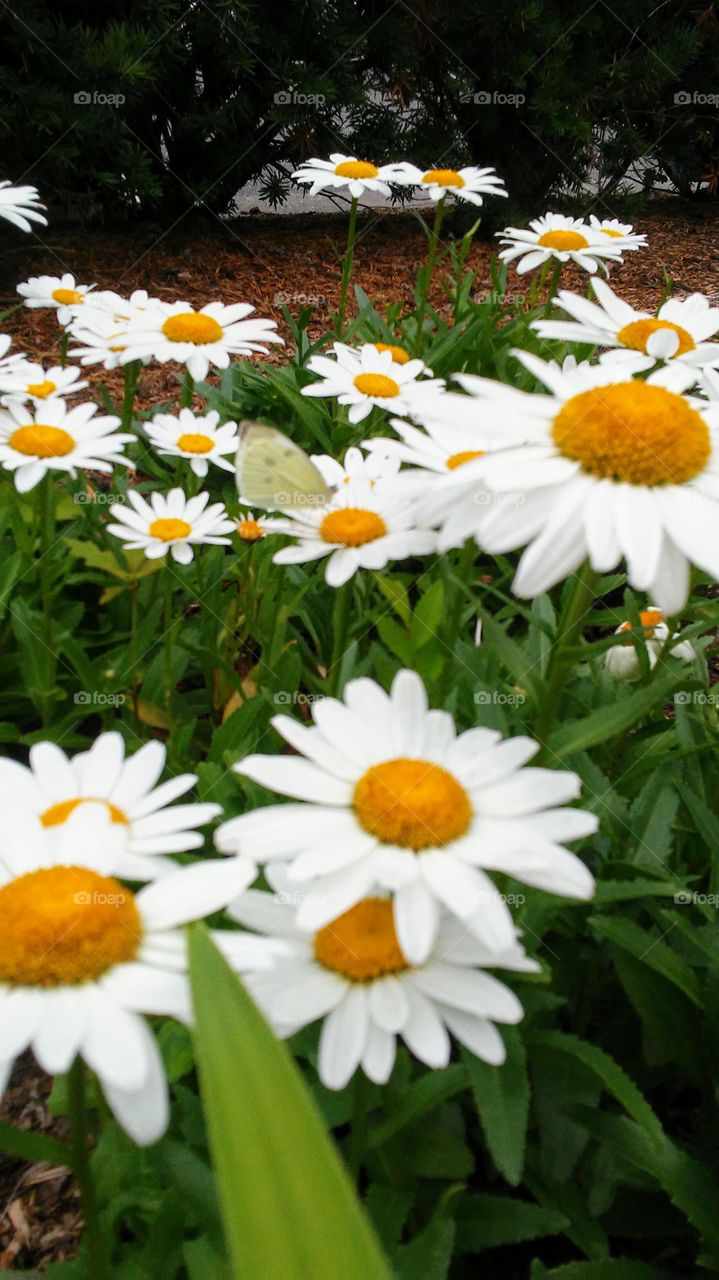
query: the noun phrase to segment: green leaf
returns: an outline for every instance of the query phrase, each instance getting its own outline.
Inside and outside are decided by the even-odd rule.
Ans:
[[[3,1121],[0,1121],[0,1151],[32,1163],[44,1162],[53,1165],[71,1167],[72,1161],[71,1151],[65,1144],[51,1137],[19,1129]]]
[[[437,579],[420,599],[414,611],[412,623],[412,631],[415,649],[421,649],[435,637],[438,631],[444,611],[444,583]]]
[[[698,978],[688,964],[661,938],[649,933],[634,922],[625,918],[604,916],[590,917],[589,924],[594,931],[660,974],[678,987],[697,1006],[702,1007],[702,998]]]
[[[668,701],[673,693],[686,683],[686,677],[670,671],[656,678],[647,685],[629,694],[623,693],[621,699],[611,705],[602,707],[580,720],[566,723],[554,732],[549,739],[548,750],[554,756],[563,757],[599,744],[628,730],[658,706]]]
[[[416,1123],[447,1100],[466,1088],[468,1083],[466,1069],[458,1064],[422,1076],[405,1091],[401,1104],[393,1109],[392,1115],[369,1133],[366,1149],[371,1150],[383,1145],[403,1129]]]
[[[515,1028],[503,1028],[503,1036],[507,1049],[507,1059],[501,1067],[492,1066],[464,1051],[462,1057],[466,1067],[486,1141],[497,1168],[511,1185],[517,1185],[521,1180],[523,1170],[530,1092],[524,1044],[520,1032]]]
[[[466,1196],[462,1202],[458,1219],[457,1253],[473,1253],[502,1246],[562,1233],[569,1224],[569,1219],[562,1214],[533,1203],[504,1196],[480,1194]]]
[[[598,1047],[573,1035],[559,1031],[549,1030],[533,1032],[531,1036],[531,1042],[573,1056],[595,1075],[605,1087],[637,1122],[653,1144],[660,1144],[666,1139],[660,1122],[649,1104],[626,1073],[611,1057]]]
[[[390,1280],[390,1272],[337,1154],[286,1047],[276,1039],[255,1005],[202,926],[194,926],[190,933],[190,973],[196,1021],[196,1059],[229,1250],[235,1276],[281,1276],[283,1280],[336,1280],[338,1271],[372,1280]]]

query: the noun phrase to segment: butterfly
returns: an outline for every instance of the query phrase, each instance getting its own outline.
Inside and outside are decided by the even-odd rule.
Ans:
[[[319,470],[303,450],[279,430],[270,426],[250,421],[243,421],[240,426],[238,450],[236,456],[236,481],[240,501],[247,505],[279,510],[300,510],[323,505],[329,501],[334,491],[324,480]]]

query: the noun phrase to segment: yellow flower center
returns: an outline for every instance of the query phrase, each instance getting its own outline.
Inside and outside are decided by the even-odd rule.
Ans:
[[[479,450],[469,450],[459,452],[449,457],[446,462],[447,469],[452,470],[456,469],[477,458],[484,456],[485,451]]]
[[[379,342],[373,344],[377,352],[382,352],[389,351],[394,362],[401,365],[406,364],[411,358],[410,354],[401,346]]]
[[[567,251],[583,249],[589,247],[589,242],[583,234],[573,230],[551,230],[542,234],[537,242],[539,246],[555,249],[559,251]]]
[[[653,635],[655,628],[663,622],[663,615],[661,611],[653,609],[652,610],[642,611],[639,614],[640,623],[644,635],[649,638]],[[618,628],[622,632],[633,630],[633,625],[630,621],[626,621]]]
[[[383,519],[375,512],[365,509],[348,507],[332,511],[324,517],[320,526],[320,535],[327,542],[356,547],[373,541],[387,534],[387,527]]]
[[[612,238],[623,238],[624,233],[612,228],[601,228],[602,234]]]
[[[40,383],[27,385],[27,393],[34,398],[41,399],[46,398],[54,392],[57,388],[56,384],[53,381],[45,379]]]
[[[631,322],[618,331],[617,336],[618,340],[626,347],[646,353],[648,339],[656,332],[662,330],[669,330],[677,335],[679,342],[675,355],[681,355],[695,348],[694,340],[685,329],[669,321],[652,318],[646,318]]]
[[[264,531],[258,521],[254,519],[246,519],[236,524],[237,532],[240,538],[245,541],[252,542],[261,539],[264,535]]]
[[[96,797],[77,797],[54,804],[41,814],[41,821],[44,828],[53,827],[63,824],[81,804],[89,803],[104,804],[113,823],[128,824],[128,818],[123,811],[105,799]]]
[[[703,470],[711,454],[710,435],[706,424],[698,412],[679,394],[640,380],[595,388],[574,396],[565,403],[553,422],[552,435],[555,444],[564,456],[580,463],[584,471],[598,477],[641,486],[685,484]]]
[[[197,454],[204,454],[210,452],[213,447],[213,440],[209,437],[203,434],[197,433],[184,433],[177,439],[177,447],[186,452]]]
[[[192,527],[190,523],[178,518],[159,518],[151,522],[149,529],[150,536],[157,538],[164,542],[168,542],[185,538],[191,533]]]
[[[315,934],[314,945],[315,958],[321,965],[354,981],[364,982],[406,969],[408,965],[397,941],[391,902],[381,898],[368,898],[361,901]]]
[[[37,870],[23,875],[0,889],[0,981],[15,986],[36,986],[48,988],[95,981],[114,966],[130,962],[136,958],[142,937],[142,924],[133,894],[114,879],[80,866],[58,866]]]
[[[84,295],[78,290],[67,288],[57,288],[51,295],[53,299],[61,305],[74,305],[84,303]]]
[[[398,396],[400,389],[398,383],[392,378],[380,373],[361,373],[354,378],[354,386],[363,394],[370,397],[391,398]]]
[[[456,171],[449,169],[434,169],[425,173],[422,178],[422,183],[449,187],[462,188],[465,184],[464,178]]]
[[[75,448],[75,441],[71,435],[62,428],[40,424],[35,424],[19,428],[13,432],[8,441],[10,447],[27,456],[34,456],[40,458],[61,457],[70,453]]]
[[[168,317],[162,326],[162,333],[172,342],[201,345],[215,342],[222,338],[223,334],[222,326],[213,317],[199,313],[187,312]]]
[[[352,179],[369,179],[377,177],[379,171],[377,167],[370,162],[359,160],[344,161],[335,167],[335,175]]]
[[[418,851],[425,848],[443,846],[462,836],[468,828],[472,815],[471,803],[465,790],[452,774],[440,766],[425,760],[400,757],[371,767],[357,782],[353,798],[353,808],[362,827],[383,842]]]

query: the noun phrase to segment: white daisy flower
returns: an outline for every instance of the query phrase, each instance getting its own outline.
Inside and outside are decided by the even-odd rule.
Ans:
[[[219,301],[209,303],[196,312],[187,302],[163,303],[155,301],[143,311],[134,310],[127,323],[122,340],[126,342],[126,349],[120,353],[120,364],[149,357],[163,363],[171,360],[186,365],[188,372],[197,382],[205,378],[211,366],[227,369],[232,355],[248,355],[254,352],[267,352],[267,342],[283,344],[283,340],[276,332],[276,323],[270,319],[248,318],[255,309],[248,304],[226,305]]]
[[[351,352],[359,359],[364,345],[372,346],[377,352],[389,352],[394,364],[405,365],[414,359],[408,350],[403,345],[379,341],[359,345],[355,347],[345,343],[333,342],[331,350],[335,355],[340,349]],[[422,373],[432,377],[432,369],[422,361]]]
[[[9,180],[0,181],[0,216],[22,230],[28,232],[32,230],[31,222],[47,226],[47,218],[38,211],[47,207],[40,202],[38,191],[36,187],[28,185],[17,187],[12,186]]]
[[[485,195],[506,197],[508,193],[505,188],[504,183],[493,168],[480,168],[476,166],[468,166],[458,170],[443,168],[424,170],[408,162],[403,162],[393,167],[390,177],[391,181],[402,186],[416,186],[434,202],[444,199],[450,193],[457,199],[469,202],[477,206],[481,206]]]
[[[488,379],[459,374],[458,380],[476,399],[478,412],[489,425],[522,433],[527,443],[490,456],[483,467],[483,481],[494,491],[514,494],[513,505],[491,504],[484,513],[476,535],[482,547],[493,553],[503,553],[529,543],[520,561],[512,589],[521,597],[535,597],[574,572],[587,557],[595,571],[609,573],[625,557],[629,581],[637,590],[649,593],[669,616],[681,609],[688,596],[690,563],[715,577],[719,576],[719,453],[717,449],[719,403],[707,403],[681,394],[696,380],[694,371],[674,363],[651,374],[647,380],[633,379],[629,363],[583,364],[568,372],[523,351],[513,352],[526,368],[549,388],[549,394],[531,394]]]
[[[298,542],[275,553],[272,561],[277,564],[304,563],[328,557],[324,580],[332,587],[339,587],[349,580],[359,568],[380,570],[390,562],[430,553],[435,549],[436,535],[427,529],[417,527],[412,494],[391,477],[356,479],[345,472],[346,484],[343,480],[328,502],[305,511],[299,516],[288,511],[286,519],[273,521],[271,533],[280,533],[297,538]],[[330,484],[336,481],[336,469],[331,459],[313,458]],[[364,471],[370,472],[369,462]]]
[[[217,829],[214,841],[223,853],[237,853],[259,863],[287,861],[289,877],[303,893],[296,920],[301,930],[320,929],[378,888],[393,892],[394,921],[401,950],[412,964],[424,963],[434,944],[443,905],[492,951],[505,951],[515,943],[514,924],[506,902],[486,872],[491,869],[546,891],[582,900],[592,896],[594,881],[586,866],[562,844],[594,833],[598,822],[593,814],[563,805],[579,796],[580,780],[573,772],[523,767],[540,746],[525,736],[503,741],[498,731],[477,727],[457,736],[451,714],[428,709],[425,689],[417,673],[404,670],[395,677],[390,697],[369,677],[348,682],[342,702],[329,698],[313,703],[311,729],[281,714],[272,720],[275,729],[300,755],[249,756],[234,766],[237,773],[300,803],[274,805],[234,818]]]
[[[99,322],[111,321],[117,324],[128,320],[136,314],[153,307],[161,307],[166,304],[150,296],[146,290],[134,290],[128,299],[112,290],[95,290],[86,299],[82,309],[72,309],[69,325],[79,324],[85,327],[90,327]]]
[[[347,187],[352,198],[360,198],[367,190],[387,196],[391,195],[387,175],[393,168],[392,164],[380,167],[368,161],[334,152],[328,160],[313,158],[304,162],[292,175],[293,180],[310,188],[309,195],[314,196],[325,189],[336,189]]]
[[[594,215],[590,215],[589,222],[592,229],[612,239],[620,241],[622,250],[636,250],[646,247],[646,235],[635,233],[632,224],[623,223],[617,219],[599,219]]]
[[[410,414],[419,396],[440,394],[444,388],[444,381],[436,379],[425,379],[417,386],[417,380],[425,369],[422,361],[413,359],[401,365],[394,361],[390,350],[379,351],[375,345],[367,343],[358,351],[337,343],[334,357],[315,355],[308,360],[307,368],[323,380],[302,388],[302,394],[309,397],[336,397],[339,404],[349,406],[348,417],[353,425],[367,418],[374,406],[401,414]]]
[[[0,759],[0,791],[4,804],[20,805],[36,818],[40,828],[51,837],[63,837],[66,825],[78,810],[101,807],[111,819],[113,839],[122,853],[122,861],[115,864],[118,873],[136,880],[152,879],[162,871],[165,859],[157,856],[202,848],[204,837],[197,829],[219,816],[222,807],[213,803],[172,803],[196,785],[196,774],[181,774],[157,785],[165,767],[166,747],[158,741],[148,742],[132,755],[125,756],[125,745],[119,732],[106,732],[98,736],[91,748],[70,758],[52,742],[37,743],[30,748],[28,767],[11,759]]]
[[[649,670],[654,668],[667,641],[670,633],[662,611],[651,605],[646,610],[639,613],[639,619],[641,627],[641,638],[646,646]],[[608,650],[604,658],[604,667],[613,678],[622,682],[631,682],[641,678],[642,670],[634,642],[623,645],[617,645]],[[688,641],[679,640],[670,647],[670,656],[687,663],[692,662],[697,655],[693,645]],[[630,636],[635,633],[632,621],[624,621],[615,631],[615,635]]]
[[[563,263],[572,260],[592,275],[604,261],[622,262],[622,244],[585,224],[582,219],[549,213],[531,221],[527,229],[508,227],[500,234],[500,243],[506,246],[498,254],[500,261],[515,262],[517,274],[523,274],[553,259]]]
[[[648,312],[638,311],[618,297],[605,281],[594,279],[590,282],[599,306],[578,294],[563,290],[557,293],[553,303],[572,317],[572,321],[536,320],[531,326],[540,337],[617,348],[614,358],[623,358],[623,352],[645,355],[644,368],[652,368],[657,361],[676,360],[696,368],[719,363],[719,343],[705,341],[719,333],[719,308],[711,308],[708,298],[698,293],[681,300],[669,300],[661,306],[656,316]]]
[[[287,1036],[323,1018],[317,1070],[325,1087],[344,1089],[359,1066],[375,1084],[386,1084],[394,1064],[398,1036],[418,1059],[431,1068],[443,1068],[449,1064],[452,1036],[481,1059],[499,1066],[506,1057],[504,1043],[493,1022],[515,1024],[523,1018],[523,1008],[513,992],[484,969],[493,966],[521,972],[537,972],[540,965],[528,958],[517,939],[501,953],[492,953],[451,918],[443,917],[432,948],[422,965],[413,965],[406,959],[397,937],[391,902],[383,896],[366,897],[309,937],[296,926],[296,887],[278,866],[266,872],[275,894],[250,890],[229,907],[229,914],[241,924],[271,938],[276,943],[269,970],[244,973],[243,980],[279,1034]],[[284,954],[276,948],[281,941],[286,945]]]
[[[15,486],[21,493],[30,490],[50,471],[63,471],[75,478],[77,468],[95,470],[110,473],[116,464],[129,465],[129,459],[123,454],[124,445],[136,438],[132,434],[115,432],[121,421],[119,417],[108,415],[95,416],[98,406],[93,403],[85,403],[69,408],[59,395],[38,403],[34,411],[16,402],[9,403],[6,409],[0,411],[0,463],[6,470],[15,471]]]
[[[84,366],[101,363],[108,372],[121,366],[123,355],[127,348],[127,318],[116,319],[100,311],[91,310],[88,305],[86,313],[80,318],[76,313],[71,319],[68,325],[68,331],[74,341],[82,345],[70,348],[69,356]],[[152,356],[139,357],[143,364],[148,364]]]
[[[71,366],[64,367],[54,366],[46,370],[39,364],[21,362],[7,366],[0,365],[0,404],[7,405],[11,402],[22,403],[31,401],[36,407],[54,398],[73,395],[88,386],[87,381],[78,381],[81,372],[79,368]]]
[[[210,462],[230,473],[235,473],[234,460],[238,444],[237,422],[226,421],[220,426],[220,414],[214,410],[202,415],[196,415],[188,408],[182,408],[178,415],[159,413],[144,424],[143,429],[160,455],[189,459],[194,474],[200,477],[207,476]]]
[[[244,889],[253,870],[241,861],[206,861],[174,872],[135,893],[117,879],[111,817],[97,805],[88,805],[66,823],[60,843],[41,838],[24,815],[5,807],[0,855],[0,923],[3,939],[0,961],[0,1092],[4,1091],[16,1056],[31,1048],[39,1065],[52,1075],[67,1072],[78,1054],[96,1075],[114,1117],[136,1143],[145,1146],[158,1140],[167,1128],[169,1105],[167,1080],[155,1039],[142,1015],[163,1015],[189,1021],[190,1010],[184,925],[220,909]],[[237,959],[257,967],[263,963],[257,940],[236,938],[233,944]]]
[[[17,292],[25,299],[25,306],[33,309],[47,307],[56,309],[59,322],[64,325],[71,319],[72,312],[70,308],[84,305],[85,299],[94,286],[77,285],[74,275],[66,273],[61,277],[43,276],[30,278],[17,286]]]
[[[194,557],[193,547],[197,545],[230,545],[232,540],[225,535],[235,530],[234,522],[229,519],[223,503],[208,504],[210,494],[202,493],[189,499],[180,488],[172,488],[166,495],[154,490],[149,496],[149,502],[135,490],[128,490],[129,505],[115,504],[110,507],[110,514],[118,523],[107,525],[108,532],[121,539],[126,550],[143,550],[147,559],[163,558],[169,550],[173,559],[180,564],[189,564]]]

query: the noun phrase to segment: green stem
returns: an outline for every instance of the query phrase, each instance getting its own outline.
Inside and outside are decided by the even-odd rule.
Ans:
[[[60,339],[59,350],[60,367],[64,369],[67,364],[67,356],[69,341],[69,333],[64,329]]]
[[[174,586],[172,570],[168,563],[163,567],[164,605],[164,698],[168,721],[168,744],[172,733],[173,725],[173,709],[172,709],[174,685],[172,660],[174,624],[173,611],[173,590]]]
[[[416,317],[416,330],[414,354],[416,358],[421,355],[424,338],[423,326],[429,296],[446,201],[446,195],[436,203],[434,219],[429,238],[429,245],[426,263],[423,269],[420,284],[420,294]]]
[[[88,1150],[88,1133],[86,1095],[85,1068],[81,1058],[77,1056],[68,1075],[68,1097],[74,1172],[80,1193],[89,1265],[89,1274],[96,1280],[109,1280],[110,1273],[99,1223],[95,1191]]]
[[[42,707],[43,723],[47,724],[50,719],[56,673],[56,662],[52,594],[52,550],[55,539],[55,488],[50,475],[46,475],[38,486],[40,553],[39,563],[40,603],[44,619],[44,642],[47,652],[47,684],[42,696]]]
[[[130,586],[131,620],[130,654],[131,670],[131,692],[136,731],[140,733],[139,706],[139,675],[137,667],[137,644],[139,580],[135,579]]]
[[[327,674],[329,693],[335,697],[340,691],[339,686],[342,663],[347,647],[347,640],[352,599],[352,581],[351,579],[336,590],[332,616],[332,629],[333,635],[332,654]]]
[[[124,384],[121,417],[122,430],[125,432],[132,431],[134,404],[142,366],[141,361],[132,361],[125,365],[123,370]]]
[[[543,747],[555,720],[569,670],[574,663],[570,650],[578,641],[585,618],[593,606],[596,596],[596,576],[585,561],[576,574],[564,608],[559,620],[556,637],[551,649],[545,677],[545,689],[534,729],[534,737]]]
[[[547,295],[542,315],[545,318],[549,316],[553,308],[556,294],[564,265],[558,258],[553,266]]]
[[[353,197],[351,201],[346,251],[344,257],[340,293],[339,307],[337,315],[336,330],[337,336],[341,338],[345,320],[347,297],[352,270],[356,234],[358,199]]]
[[[195,386],[193,378],[186,369],[181,390],[179,404],[180,408],[190,408],[192,404]]]
[[[440,703],[447,696],[450,690],[455,667],[453,661],[454,649],[460,634],[465,597],[461,590],[455,588],[452,597],[447,603],[447,624],[445,630],[448,652],[445,661],[445,665],[440,688]],[[473,538],[467,540],[460,552],[457,562],[456,576],[468,586],[477,555],[477,546]],[[447,583],[451,589],[451,580]]]
[[[360,1174],[367,1144],[367,1127],[371,1086],[370,1082],[360,1068],[354,1081],[353,1096],[354,1106],[347,1155],[349,1171],[352,1178],[357,1183]]]

